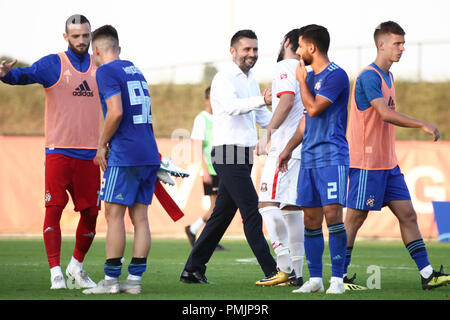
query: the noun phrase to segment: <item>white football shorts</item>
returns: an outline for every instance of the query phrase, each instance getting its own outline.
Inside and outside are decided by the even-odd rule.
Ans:
[[[297,206],[296,202],[297,200],[297,184],[300,167],[300,159],[295,159],[291,158],[288,163],[288,171],[283,173],[279,171],[277,167],[278,155],[269,153],[266,159],[264,167],[262,172],[259,190],[259,202],[276,202],[280,203],[280,208],[290,205]]]

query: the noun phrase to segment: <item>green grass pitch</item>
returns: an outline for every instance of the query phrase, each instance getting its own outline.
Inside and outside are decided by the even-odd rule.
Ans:
[[[190,252],[190,247],[186,239],[153,239],[146,272],[143,277],[142,294],[138,295],[123,294],[86,296],[79,290],[50,290],[49,272],[43,240],[39,239],[0,239],[0,300],[189,300],[193,301],[210,300],[387,300],[450,300],[450,286],[442,287],[429,291],[422,291],[419,274],[415,265],[401,241],[357,241],[353,253],[352,263],[349,269],[349,275],[357,274],[357,284],[366,285],[369,278],[369,285],[378,285],[373,280],[378,271],[379,289],[347,292],[342,295],[328,295],[324,293],[302,294],[290,293],[295,287],[257,287],[254,283],[264,276],[245,240],[224,240],[220,242],[231,251],[215,252],[208,265],[206,275],[213,285],[190,285],[179,282],[179,276]],[[95,282],[104,278],[103,267],[105,259],[105,238],[97,237],[94,242],[85,260],[84,267]],[[434,268],[439,268],[442,263],[446,272],[450,272],[450,243],[427,242],[429,260]],[[62,243],[62,267],[64,272],[73,250],[74,237],[64,237]],[[327,243],[324,254],[324,285],[326,291],[331,273],[330,258]],[[131,257],[132,239],[127,237],[127,245],[121,279],[125,279],[128,273],[127,267]],[[303,277],[308,280],[308,270],[305,263]]]

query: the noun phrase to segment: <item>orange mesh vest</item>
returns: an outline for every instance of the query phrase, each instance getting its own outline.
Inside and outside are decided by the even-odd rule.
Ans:
[[[398,163],[395,151],[395,126],[382,120],[382,119],[373,106],[363,111],[357,108],[355,97],[356,78],[352,90],[348,137],[350,161],[350,167],[371,170],[387,170],[396,167]],[[390,74],[391,84],[391,88],[388,87],[381,74],[374,68],[368,65],[364,70],[371,69],[377,72],[381,79],[382,84],[381,89],[387,106],[394,111],[396,106],[394,82]]]
[[[46,140],[45,147],[50,148],[96,149],[97,149],[100,132],[100,103],[96,80],[96,69],[91,56],[91,63],[88,70],[84,73],[80,72],[74,68],[65,53],[59,53],[61,64],[61,72],[59,80],[52,86],[45,89],[46,102],[45,121],[45,132]]]

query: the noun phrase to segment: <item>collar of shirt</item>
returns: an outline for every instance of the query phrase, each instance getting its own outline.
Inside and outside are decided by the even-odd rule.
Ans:
[[[250,81],[254,78],[252,70],[249,70],[248,75],[245,74],[235,62],[234,62],[230,64],[229,68],[229,72],[233,75],[237,77],[240,76],[246,77],[248,81]]]
[[[74,68],[81,72],[86,72],[89,68],[91,63],[90,59],[90,55],[87,51],[84,55],[79,55],[72,51],[72,49],[68,48],[69,49],[65,52],[71,63]]]

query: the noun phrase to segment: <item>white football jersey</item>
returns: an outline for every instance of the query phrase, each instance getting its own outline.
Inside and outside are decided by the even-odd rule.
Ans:
[[[297,129],[304,112],[304,107],[301,98],[299,84],[296,78],[296,69],[299,61],[295,59],[286,59],[277,63],[275,70],[275,75],[272,82],[272,112],[274,113],[280,101],[280,96],[283,94],[292,94],[295,96],[294,100],[294,104],[290,112],[285,120],[276,131],[272,133],[271,140],[271,145],[270,152],[277,154],[281,153]],[[292,158],[300,159],[301,144],[292,152]]]

